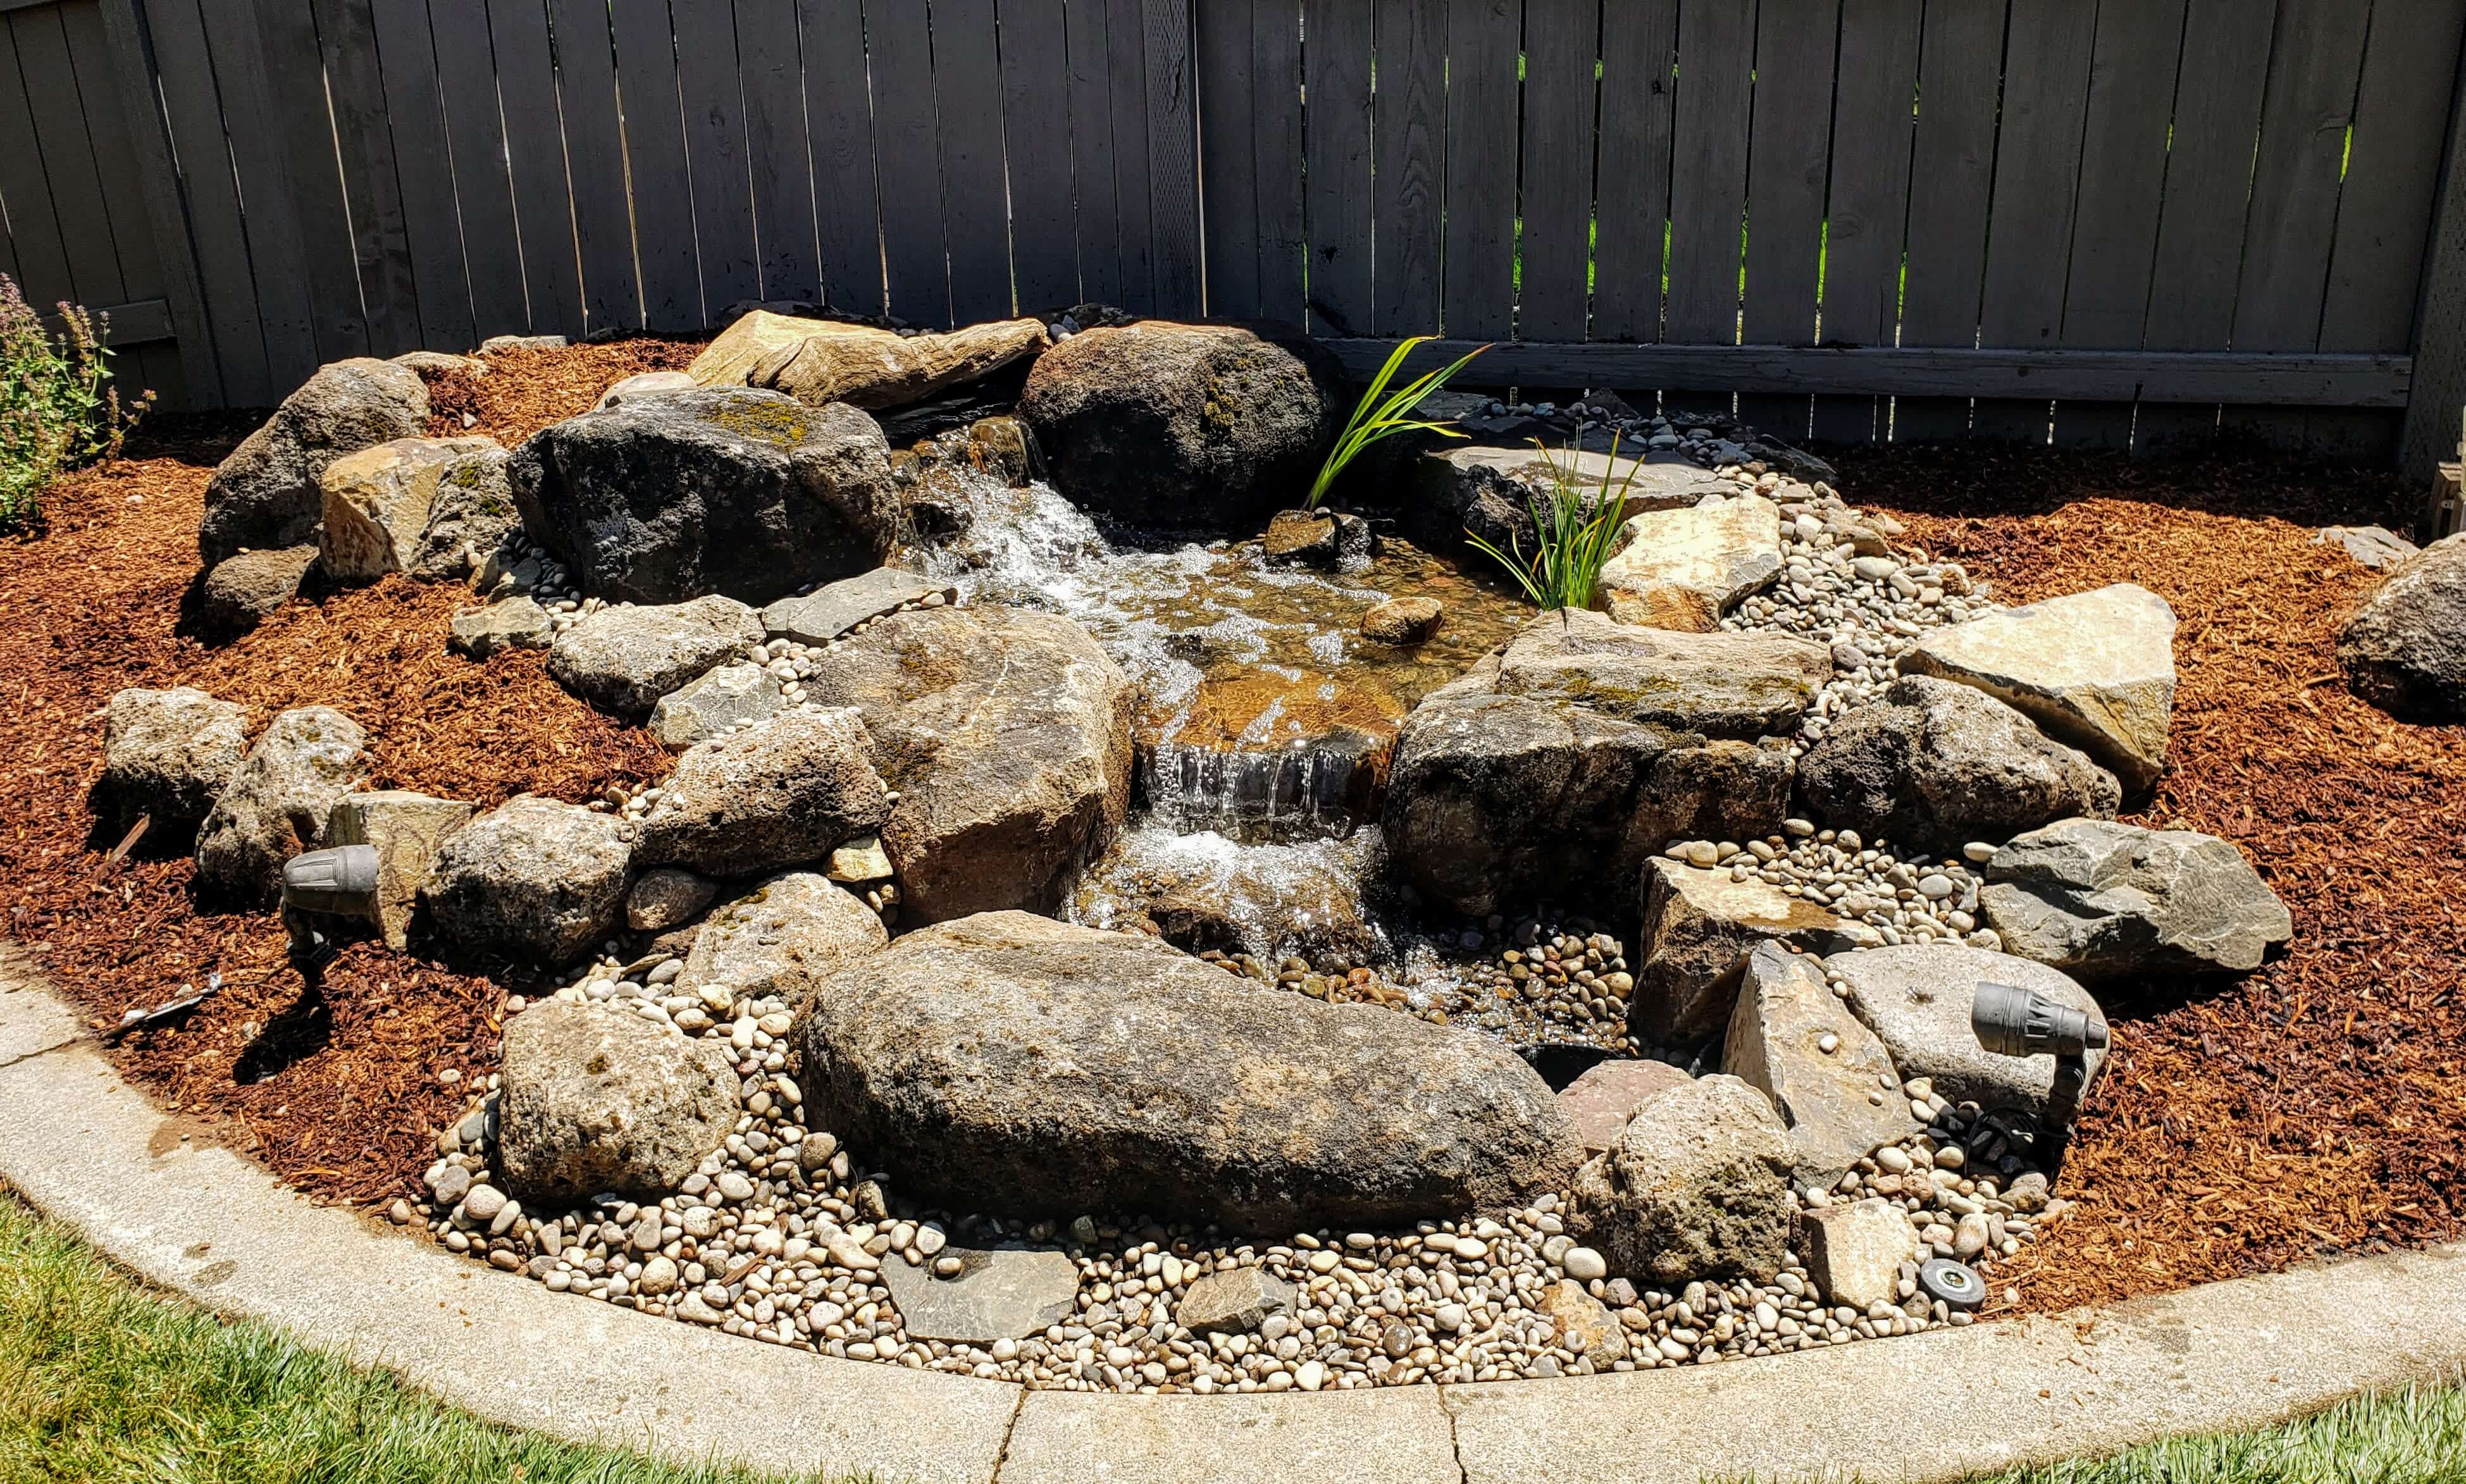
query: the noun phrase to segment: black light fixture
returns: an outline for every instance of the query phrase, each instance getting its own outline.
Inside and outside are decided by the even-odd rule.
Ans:
[[[2086,1054],[2108,1048],[2109,1031],[2101,1017],[2034,991],[1992,981],[1980,981],[1974,993],[1971,1025],[1980,1046],[1991,1053],[2021,1058],[2050,1054],[2056,1061],[2036,1145],[2049,1179],[2058,1171],[2089,1076]]]

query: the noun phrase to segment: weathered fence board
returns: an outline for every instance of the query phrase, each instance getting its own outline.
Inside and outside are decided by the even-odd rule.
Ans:
[[[2002,69],[1981,65],[1981,58],[2004,56],[2005,18],[2002,8],[1957,0],[1928,0],[1924,22],[1907,223],[1906,284],[1898,344],[1910,347],[1973,347],[1983,293]],[[1948,399],[1900,398],[1892,410],[1895,438],[1958,437],[1969,431],[1968,399],[1957,396]]]
[[[1446,0],[1375,0],[1375,47],[1379,65],[1374,100],[1375,325],[1380,334],[1434,333],[1440,326],[1443,196],[1447,138],[1446,121]]]
[[[877,195],[875,121],[868,78],[866,48],[849,41],[866,34],[859,0],[797,0],[804,100],[811,156],[813,204],[819,257],[816,290],[822,302],[842,312],[880,314],[886,312],[884,268],[885,216]]]
[[[966,323],[1008,316],[1013,308],[1000,108],[1001,84],[993,0],[943,0],[932,8],[932,77],[940,122],[942,211],[950,275],[950,320]],[[878,14],[885,7],[870,3],[867,13]]]
[[[1066,23],[1063,0],[1003,0],[1000,29],[1000,66],[1013,239],[1012,254],[1019,304],[1023,310],[1048,312],[1077,303],[1079,274],[1072,177],[1070,83]]]
[[[669,19],[677,34],[692,41],[675,48],[677,85],[691,198],[700,297],[706,322],[716,317],[729,304],[762,299],[763,289],[750,174],[745,154],[746,125],[736,33],[729,0],[669,0]]]
[[[1526,340],[1580,341],[1586,338],[1595,155],[1596,77],[1601,0],[1527,0],[1524,32],[1523,122],[1517,211],[1519,278],[1515,334]]]
[[[1260,229],[1253,131],[1253,69],[1251,63],[1251,0],[1218,0],[1198,10],[1199,109],[1200,149],[1208,165],[1203,173],[1206,303],[1209,312],[1223,318],[1256,319],[1262,304],[1259,260]]]
[[[1373,8],[1363,0],[1308,0],[1305,11],[1308,274],[1311,327],[1320,332],[1350,335],[1367,333],[1375,324],[1372,137],[1373,78]]]
[[[1449,333],[1463,337],[1504,337],[1513,332],[1519,32],[1517,0],[1452,0],[1448,10],[1447,129],[1442,322]]]
[[[1827,345],[1871,347],[1890,344],[1897,329],[1923,0],[1844,0],[1835,100],[1820,340]],[[1817,397],[1812,431],[1820,438],[1865,442],[1889,430],[1890,405],[1872,395]]]
[[[706,326],[685,135],[682,119],[678,74],[666,0],[611,0],[609,11],[613,29],[617,82],[645,326],[657,330],[686,330]]]
[[[1659,339],[1669,216],[1678,0],[1619,0],[1603,8],[1599,156],[1603,163],[1596,188],[1599,214],[1591,331],[1595,340],[1640,341]]]
[[[1834,0],[1760,0],[1756,61],[1740,338],[1747,343],[1808,345],[1815,339],[1825,225],[1840,10]],[[1801,441],[1808,435],[1812,402],[1805,396],[1741,394],[1739,415],[1781,437]]]
[[[1251,39],[1253,182],[1258,226],[1259,320],[1295,329],[1304,328],[1307,319],[1308,243],[1299,0],[1253,0]]]

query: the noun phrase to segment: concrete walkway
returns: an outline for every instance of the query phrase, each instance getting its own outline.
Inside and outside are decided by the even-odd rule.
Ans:
[[[1117,1397],[1046,1391],[790,1351],[549,1292],[340,1210],[312,1206],[244,1158],[194,1142],[114,1073],[57,1000],[0,959],[0,1178],[134,1272],[226,1315],[265,1320],[361,1363],[387,1366],[456,1405],[501,1423],[684,1459],[729,1459],[777,1472],[863,1472],[927,1484],[1287,1484],[1302,1480],[1348,1484],[1695,1484],[1701,1476],[1928,1481],[2119,1448],[2174,1433],[2251,1428],[2314,1410],[2358,1391],[2441,1376],[2466,1363],[2466,1247],[2399,1254],[2216,1285],[2141,1303],[1717,1365],[1544,1382],[1252,1397]]]

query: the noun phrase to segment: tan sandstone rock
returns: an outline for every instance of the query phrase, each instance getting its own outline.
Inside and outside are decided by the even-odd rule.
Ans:
[[[330,579],[344,583],[370,582],[389,573],[411,570],[416,563],[441,481],[458,462],[499,446],[489,438],[401,438],[348,454],[328,464],[318,480],[323,497],[323,522],[318,539],[321,565]]]

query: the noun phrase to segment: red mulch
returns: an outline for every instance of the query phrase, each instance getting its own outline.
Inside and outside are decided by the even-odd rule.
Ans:
[[[1932,553],[1961,561],[2014,602],[2130,579],[2162,594],[2177,611],[2179,678],[2169,772],[2137,823],[2192,828],[2234,840],[2293,911],[2297,933],[2285,958],[2238,982],[2170,981],[2110,987],[2103,996],[2116,1025],[2115,1059],[2087,1113],[2061,1183],[2077,1203],[2047,1242],[2009,1266],[2030,1309],[2052,1310],[2273,1269],[2323,1253],[2451,1238],[2461,1230],[2459,1132],[2466,1129],[2466,1050],[2458,1001],[2466,926],[2453,885],[2466,876],[2466,729],[2402,726],[2346,692],[2334,654],[2339,623],[2379,578],[2311,537],[2319,525],[2386,523],[2412,492],[2387,476],[2253,461],[2135,463],[2121,457],[1917,450],[1843,455],[1843,485],[1854,504],[1892,511]]]
[[[509,349],[485,356],[491,371],[483,376],[454,373],[429,376],[432,436],[486,435],[510,447],[546,427],[588,410],[612,384],[645,371],[684,371],[706,342],[637,338],[602,344],[583,344],[558,349]],[[477,419],[466,426],[465,415]]]

